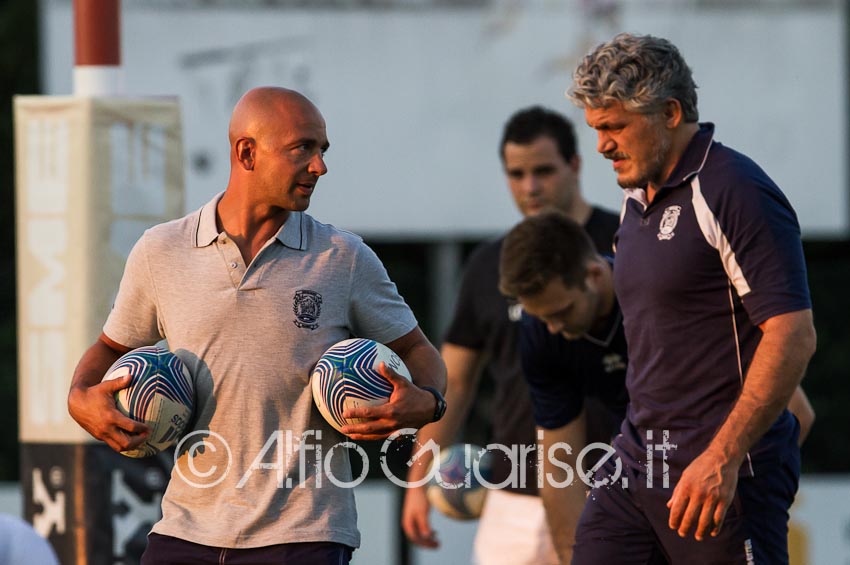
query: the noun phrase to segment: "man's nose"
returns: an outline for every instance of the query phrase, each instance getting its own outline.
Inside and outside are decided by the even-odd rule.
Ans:
[[[326,165],[322,154],[317,153],[310,162],[308,166],[308,171],[312,174],[319,176],[326,174],[328,170]]]
[[[523,191],[527,194],[537,194],[540,190],[541,185],[539,180],[536,175],[531,174],[526,176],[523,180]]]
[[[608,133],[603,131],[599,131],[598,134],[597,147],[597,151],[602,154],[604,154],[612,151],[617,147],[613,140]]]

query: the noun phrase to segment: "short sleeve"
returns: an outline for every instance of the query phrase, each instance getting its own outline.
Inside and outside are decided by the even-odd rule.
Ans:
[[[487,347],[487,340],[493,329],[489,324],[493,317],[493,312],[487,312],[488,308],[503,308],[504,298],[498,293],[498,259],[501,246],[501,240],[493,242],[487,242],[475,249],[467,262],[462,278],[452,319],[445,335],[445,341],[457,345],[471,349],[482,350]],[[488,304],[489,299],[493,302]]]
[[[417,321],[412,311],[399,294],[396,286],[390,279],[385,268],[373,250],[362,242],[357,249],[352,269],[352,275],[350,283],[349,322],[351,330],[354,336],[372,339],[381,343],[386,343],[404,336],[417,326]]]
[[[156,294],[154,283],[150,275],[149,260],[147,256],[146,235],[145,233],[134,246],[127,259],[117,295],[111,311],[103,328],[104,334],[117,343],[131,348],[135,348],[152,344],[165,337],[158,321]]]
[[[709,240],[719,251],[727,273],[734,285],[753,324],[757,325],[772,317],[782,314],[811,308],[800,230],[796,215],[786,197],[762,170],[742,156],[730,165],[740,167],[742,182],[737,186],[729,186],[705,196],[706,206],[717,220],[718,233],[712,233],[710,221],[702,220],[701,224]]]

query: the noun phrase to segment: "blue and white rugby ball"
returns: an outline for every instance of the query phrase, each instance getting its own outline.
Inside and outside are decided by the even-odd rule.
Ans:
[[[320,358],[311,375],[311,383],[313,399],[322,416],[337,430],[341,431],[341,426],[362,422],[359,418],[344,419],[342,415],[344,410],[349,407],[374,406],[387,402],[393,390],[392,384],[378,372],[379,363],[384,362],[397,373],[411,381],[409,371],[399,356],[388,347],[372,340],[363,338],[355,338],[342,341],[329,348]]]
[[[488,490],[479,479],[490,481],[492,477],[492,454],[473,444],[455,444],[446,448],[441,448],[439,459],[432,462],[432,479],[426,488],[426,495],[431,505],[447,517],[457,520],[472,520],[480,518]],[[434,472],[433,465],[438,465],[438,469]]]
[[[147,440],[135,450],[121,452],[126,456],[135,458],[151,456],[171,446],[182,434],[192,415],[194,404],[194,386],[191,376],[180,359],[168,350],[155,346],[136,348],[117,360],[107,372],[104,381],[119,378],[129,374],[133,376],[130,386],[115,392],[116,407],[125,415],[151,427],[151,433]]]

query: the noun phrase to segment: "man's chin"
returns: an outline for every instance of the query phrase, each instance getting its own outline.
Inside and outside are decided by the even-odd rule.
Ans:
[[[311,199],[307,196],[303,196],[296,199],[294,203],[293,210],[294,211],[302,212],[307,210],[309,207]]]
[[[636,188],[642,186],[640,180],[634,178],[617,176],[617,183],[621,188],[626,189]]]

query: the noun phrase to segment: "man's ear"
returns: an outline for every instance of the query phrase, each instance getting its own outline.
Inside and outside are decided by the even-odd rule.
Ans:
[[[585,280],[587,285],[588,284],[592,285],[594,289],[598,289],[603,277],[604,271],[602,264],[599,262],[598,258],[594,258],[587,263]]]
[[[675,129],[683,122],[684,114],[680,101],[672,98],[665,101],[662,112],[665,125],[668,129]]]
[[[234,149],[236,159],[242,166],[246,170],[250,171],[254,169],[256,149],[255,139],[244,137],[238,139],[235,144]]]

